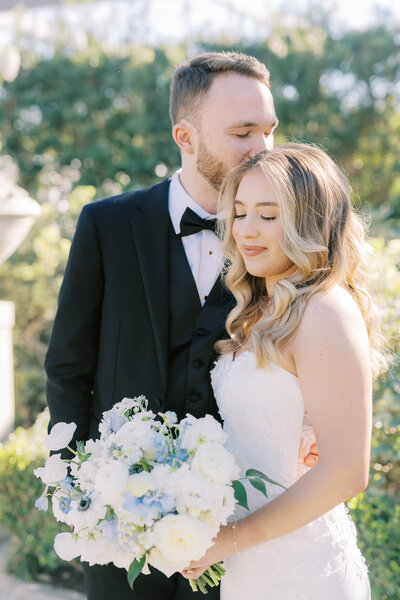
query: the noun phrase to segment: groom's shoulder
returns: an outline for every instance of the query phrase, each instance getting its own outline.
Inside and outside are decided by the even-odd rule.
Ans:
[[[161,182],[146,188],[126,192],[118,195],[96,200],[85,206],[83,210],[92,212],[96,220],[108,222],[120,219],[134,218],[137,213],[157,204],[163,207],[168,206],[168,195],[170,179],[166,179]]]

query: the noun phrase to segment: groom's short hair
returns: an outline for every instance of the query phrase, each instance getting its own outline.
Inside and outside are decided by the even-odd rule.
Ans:
[[[202,54],[180,64],[175,70],[172,79],[170,97],[170,118],[173,125],[183,118],[194,117],[198,114],[201,100],[204,95],[209,89],[215,76],[226,73],[234,73],[259,80],[270,88],[269,70],[255,57],[238,52],[210,52]]]

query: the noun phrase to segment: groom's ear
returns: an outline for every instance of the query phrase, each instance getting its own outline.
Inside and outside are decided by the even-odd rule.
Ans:
[[[175,142],[177,144],[181,151],[191,155],[195,154],[196,148],[196,132],[194,126],[184,119],[174,125],[172,129],[172,135]]]

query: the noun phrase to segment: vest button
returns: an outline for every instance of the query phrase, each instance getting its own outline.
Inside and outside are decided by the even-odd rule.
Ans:
[[[197,369],[201,368],[203,365],[203,364],[202,360],[198,359],[195,359],[193,362],[193,367]]]
[[[161,409],[162,407],[162,398],[156,397],[158,398],[154,398],[154,403],[158,409]]]
[[[189,396],[189,398],[190,402],[195,403],[200,399],[199,395],[194,393]]]
[[[198,328],[196,333],[201,336],[205,335],[207,332],[207,330],[201,327],[199,328]]]

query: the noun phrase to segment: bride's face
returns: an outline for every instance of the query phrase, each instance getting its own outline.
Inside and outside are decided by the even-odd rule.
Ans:
[[[235,203],[235,216],[232,233],[247,270],[253,276],[266,278],[267,290],[271,292],[275,281],[294,272],[296,268],[282,250],[280,242],[282,233],[282,226],[280,218],[279,202],[261,170],[256,168],[248,172],[242,179],[237,192]]]

